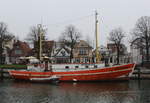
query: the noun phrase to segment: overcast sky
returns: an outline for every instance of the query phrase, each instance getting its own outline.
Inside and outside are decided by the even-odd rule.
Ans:
[[[98,18],[100,23],[99,26],[99,32],[100,44],[104,45],[108,42],[107,38],[109,34],[110,31],[115,28],[121,26],[127,34],[129,38],[129,32],[134,26],[138,18],[142,16],[150,16],[150,0],[0,0],[0,21],[7,23],[10,32],[19,37],[19,39],[24,40],[24,39],[27,35],[30,27],[38,24],[41,23],[48,29],[48,36],[50,40],[57,39],[61,34],[67,25],[73,24],[74,25],[80,30],[85,39],[88,35],[92,40],[94,37],[94,11],[97,10],[99,14]],[[125,42],[127,42],[128,38],[126,38]]]

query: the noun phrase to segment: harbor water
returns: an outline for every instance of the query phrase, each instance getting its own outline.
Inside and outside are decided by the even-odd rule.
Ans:
[[[150,103],[150,80],[133,80],[121,82],[107,82],[81,83],[64,83],[64,82],[57,84],[52,84],[48,83],[44,84],[38,83],[22,82],[18,82],[11,80],[3,80],[5,81],[0,81],[0,103]]]

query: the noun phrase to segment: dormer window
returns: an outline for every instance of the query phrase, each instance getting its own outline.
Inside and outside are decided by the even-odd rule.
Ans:
[[[65,51],[61,51],[62,56],[66,56],[66,55]]]

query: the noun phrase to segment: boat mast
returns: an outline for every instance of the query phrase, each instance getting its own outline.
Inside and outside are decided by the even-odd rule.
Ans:
[[[39,38],[38,36],[39,41],[38,39],[39,45],[38,58],[41,62],[42,58],[42,35],[43,37],[42,25],[40,24],[38,24],[38,30],[39,36],[38,34]]]
[[[98,14],[96,10],[95,13],[95,32],[96,44],[96,63],[100,62],[100,58],[98,48],[98,21],[97,16]]]

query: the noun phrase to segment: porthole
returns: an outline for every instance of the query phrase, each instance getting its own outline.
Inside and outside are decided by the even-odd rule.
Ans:
[[[75,66],[75,68],[79,68],[79,66]]]
[[[85,68],[89,68],[89,66],[85,66]]]
[[[68,67],[70,66],[65,66],[66,69],[70,68]]]

